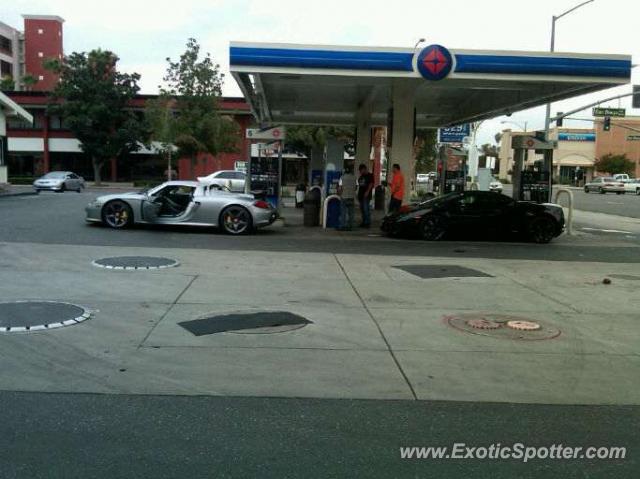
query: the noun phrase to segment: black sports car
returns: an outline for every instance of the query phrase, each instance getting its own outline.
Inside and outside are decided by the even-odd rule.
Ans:
[[[446,238],[471,239],[481,238],[486,239],[493,239],[515,237],[539,243],[548,243],[563,232],[565,223],[562,207],[554,204],[540,204],[524,201],[516,201],[506,195],[482,191],[467,191],[450,193],[418,204],[403,207],[399,212],[386,216],[383,221],[381,228],[386,234],[401,236],[417,236],[427,240],[434,241]]]

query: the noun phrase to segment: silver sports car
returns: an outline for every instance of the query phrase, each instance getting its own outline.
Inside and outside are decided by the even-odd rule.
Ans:
[[[260,227],[268,226],[273,223],[277,215],[276,211],[268,202],[257,199],[252,194],[238,194],[228,191],[213,183],[189,181],[170,181],[149,190],[133,193],[100,196],[86,207],[86,221],[91,222],[100,222],[112,228],[121,229],[136,223],[196,226],[212,226],[221,228],[227,233],[237,235],[249,233]]]

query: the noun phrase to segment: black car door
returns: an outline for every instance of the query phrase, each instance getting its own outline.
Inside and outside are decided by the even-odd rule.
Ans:
[[[479,216],[479,231],[485,236],[495,237],[502,236],[507,233],[512,229],[513,218],[515,203],[512,199],[502,194],[491,192],[478,192],[478,197],[476,202]]]
[[[469,191],[464,193],[449,204],[447,209],[448,223],[448,229],[454,236],[469,237],[476,236],[481,228],[481,208],[478,200],[480,192],[474,191]]]

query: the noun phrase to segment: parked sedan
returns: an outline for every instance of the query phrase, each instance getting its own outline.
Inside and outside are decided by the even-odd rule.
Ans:
[[[36,191],[47,190],[59,192],[63,192],[67,190],[76,191],[80,193],[85,186],[85,180],[81,177],[72,172],[64,171],[54,171],[46,174],[42,177],[34,181],[33,186]]]
[[[102,223],[112,228],[121,229],[131,226],[135,223],[152,224],[219,227],[229,234],[238,235],[251,233],[260,227],[268,226],[274,222],[277,214],[275,209],[266,201],[258,200],[252,195],[238,194],[227,191],[214,183],[187,181],[169,181],[148,191],[100,196],[86,207],[86,221]]]
[[[640,179],[629,179],[628,181],[624,183],[625,192],[628,193],[632,193],[640,196]]]
[[[594,191],[601,194],[605,194],[609,192],[614,192],[617,194],[625,194],[625,183],[619,180],[616,180],[612,177],[598,177],[593,179],[590,183],[586,183],[584,187],[585,193],[589,193]]]
[[[494,239],[512,237],[522,238],[538,243],[548,243],[564,231],[564,214],[561,206],[552,204],[540,204],[523,201],[516,201],[504,194],[482,191],[453,192],[415,205],[403,207],[399,212],[385,217],[382,224],[382,230],[390,235],[416,236],[432,241],[448,238],[470,239],[475,238],[489,238]]]
[[[245,188],[246,174],[240,171],[228,170],[221,170],[204,177],[199,177],[198,180],[199,181],[215,184],[227,188],[233,192],[244,192]]]

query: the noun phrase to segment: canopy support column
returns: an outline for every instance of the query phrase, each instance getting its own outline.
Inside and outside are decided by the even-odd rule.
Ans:
[[[392,165],[395,163],[399,164],[405,179],[405,189],[403,203],[409,203],[414,181],[414,169],[415,165],[414,152],[415,118],[415,84],[405,81],[399,80],[395,80],[393,84],[393,90],[392,94],[393,104],[393,120],[391,153],[391,157],[387,169],[387,179],[390,180],[392,175]]]

